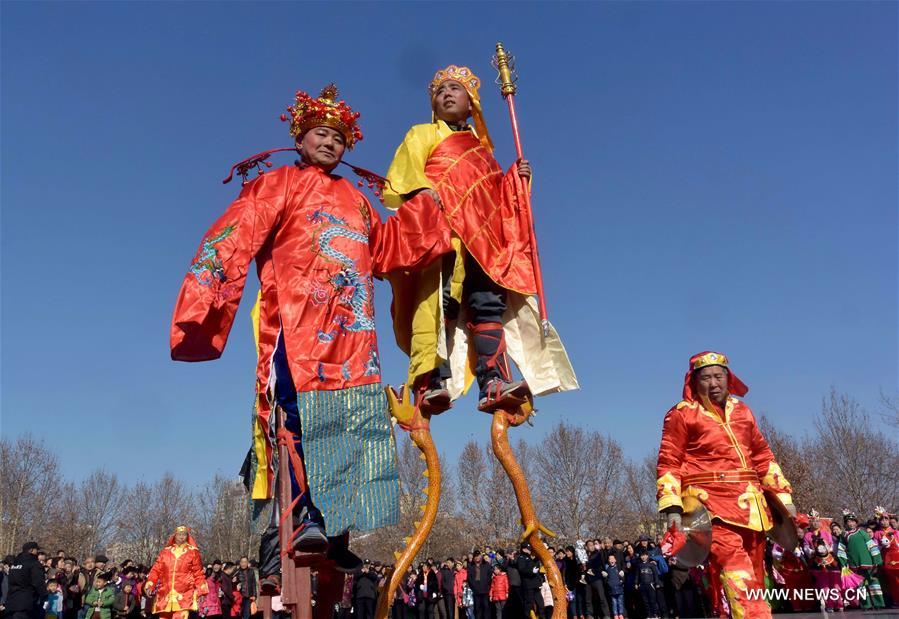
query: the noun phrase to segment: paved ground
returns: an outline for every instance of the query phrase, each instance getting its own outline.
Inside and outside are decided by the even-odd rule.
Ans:
[[[887,610],[867,611],[851,610],[840,613],[804,613],[800,614],[782,613],[776,613],[775,616],[790,617],[797,619],[821,619],[821,617],[829,617],[833,618],[842,617],[850,618],[866,616],[874,616],[882,618],[892,617],[899,618],[899,609],[885,609]]]

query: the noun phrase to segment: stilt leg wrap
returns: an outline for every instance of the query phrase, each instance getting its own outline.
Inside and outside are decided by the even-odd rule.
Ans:
[[[473,336],[473,341],[477,357],[477,364],[476,371],[478,383],[483,395],[484,386],[493,378],[499,378],[505,382],[511,382],[512,378],[511,368],[506,353],[506,343],[502,324],[497,322],[480,323],[467,325]]]

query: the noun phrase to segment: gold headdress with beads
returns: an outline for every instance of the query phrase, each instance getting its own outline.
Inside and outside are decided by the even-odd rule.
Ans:
[[[434,96],[439,86],[448,81],[455,81],[459,83],[467,90],[471,103],[471,115],[473,119],[477,135],[483,146],[489,150],[493,151],[493,144],[488,132],[484,119],[478,91],[481,84],[480,80],[468,67],[451,65],[437,71],[430,83],[428,88],[431,101],[432,115],[432,121],[436,122],[436,113],[434,109]]]
[[[716,365],[728,368],[728,359],[723,353],[708,352],[697,357],[693,361],[693,371],[698,370],[709,366]]]
[[[295,104],[286,108],[290,119],[290,134],[296,138],[301,136],[313,127],[326,126],[336,129],[342,133],[346,141],[346,147],[351,150],[356,142],[362,140],[363,136],[358,125],[359,112],[355,112],[342,100],[337,100],[338,92],[336,85],[332,83],[325,87],[317,99],[302,91],[297,91],[295,95]],[[288,121],[288,114],[281,114],[281,121]]]

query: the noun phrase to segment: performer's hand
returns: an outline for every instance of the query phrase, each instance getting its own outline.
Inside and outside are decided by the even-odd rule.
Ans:
[[[532,173],[531,167],[529,161],[523,159],[518,162],[518,173],[520,177],[525,178],[530,178]]]
[[[437,205],[440,210],[445,209],[439,195],[435,190],[428,188],[422,190],[422,192],[431,197]]]
[[[667,514],[667,521],[669,529],[673,523],[679,531],[682,529],[682,514],[678,512],[671,512]]]

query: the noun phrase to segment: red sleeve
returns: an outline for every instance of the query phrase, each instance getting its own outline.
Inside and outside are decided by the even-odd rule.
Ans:
[[[162,566],[164,562],[164,558],[165,548],[159,554],[148,575],[145,582],[150,585],[155,589],[158,585],[161,575]]]
[[[687,431],[684,417],[685,411],[678,408],[673,408],[667,413],[664,421],[662,437],[658,455],[657,472],[657,493],[658,507],[660,511],[670,507],[682,507],[681,495],[681,480],[684,455],[684,446],[687,441]]]
[[[205,236],[183,281],[173,315],[170,337],[171,355],[174,360],[189,361],[201,361],[215,359],[221,356],[228,338],[245,284],[250,262],[263,245],[279,221],[284,208],[290,179],[288,167],[258,177],[243,189],[239,197],[212,226]]]
[[[417,270],[426,266],[438,257],[451,251],[450,228],[438,207],[431,197],[422,192],[403,204],[395,216],[390,216],[383,223],[377,212],[369,206],[371,214],[372,228],[369,237],[369,246],[372,257],[372,273],[379,277],[393,270]]]

